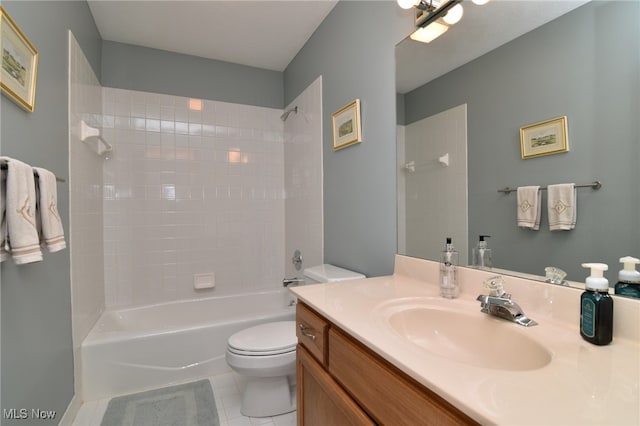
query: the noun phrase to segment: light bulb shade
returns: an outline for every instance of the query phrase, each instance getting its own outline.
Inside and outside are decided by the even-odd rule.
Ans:
[[[477,5],[483,5],[489,2],[491,0],[472,0],[473,3]]]
[[[420,0],[397,0],[398,5],[402,8],[405,9],[409,9],[415,6],[419,3]]]
[[[447,12],[445,16],[442,18],[444,22],[450,25],[453,25],[460,21],[463,15],[464,10],[461,4],[457,4]]]
[[[437,38],[448,30],[448,26],[437,22],[433,22],[426,27],[420,28],[410,35],[410,38],[416,41],[427,43],[432,41]]]

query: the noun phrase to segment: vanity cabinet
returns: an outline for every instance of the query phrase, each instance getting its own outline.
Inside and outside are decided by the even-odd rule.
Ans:
[[[298,345],[297,353],[298,424],[309,426],[346,425],[371,425],[375,424],[368,416],[345,392],[302,345]]]
[[[297,381],[298,426],[323,425],[366,425],[373,424],[396,425],[446,425],[477,424],[474,420],[373,352],[306,305],[300,301],[297,306],[297,320],[296,327],[298,338]]]

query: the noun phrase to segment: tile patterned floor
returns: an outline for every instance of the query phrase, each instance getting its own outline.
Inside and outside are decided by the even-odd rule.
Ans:
[[[240,413],[240,400],[241,402],[240,390],[243,385],[243,378],[233,372],[229,372],[224,374],[212,377],[209,379],[212,385],[214,396],[220,422],[220,426],[295,426],[297,419],[296,412],[289,413],[284,415],[264,418],[252,418],[244,416]],[[72,425],[73,426],[99,426],[108,404],[109,399],[104,399],[83,403]]]

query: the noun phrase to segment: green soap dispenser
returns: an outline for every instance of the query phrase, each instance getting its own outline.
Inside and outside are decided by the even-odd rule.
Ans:
[[[608,269],[608,265],[600,263],[583,263],[582,267],[587,268],[591,268],[591,275],[585,280],[586,290],[581,296],[580,327],[580,334],[587,341],[596,345],[607,345],[612,341],[613,319],[613,300],[609,294],[608,280],[603,276],[603,272]]]
[[[624,264],[624,268],[619,273],[619,280],[615,287],[615,294],[623,296],[631,297],[640,299],[640,272],[636,271],[635,266],[636,264],[640,263],[639,259],[628,256],[626,257],[620,258],[620,262]]]

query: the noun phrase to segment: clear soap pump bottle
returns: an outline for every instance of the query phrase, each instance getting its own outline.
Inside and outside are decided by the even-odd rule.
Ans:
[[[489,270],[492,268],[492,260],[491,249],[487,247],[487,243],[484,238],[490,238],[490,235],[480,235],[479,240],[476,247],[473,248],[472,255],[472,266],[477,268]]]
[[[445,250],[443,253],[443,257],[440,266],[440,282],[441,296],[450,299],[457,298],[460,292],[457,277],[458,253],[453,246],[451,237],[447,237]]]

